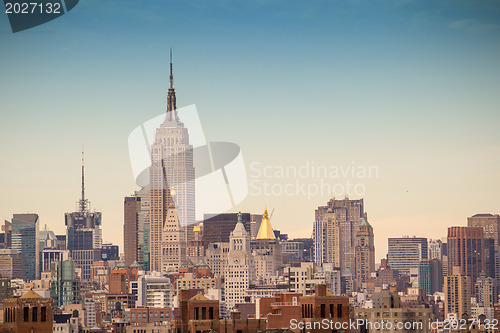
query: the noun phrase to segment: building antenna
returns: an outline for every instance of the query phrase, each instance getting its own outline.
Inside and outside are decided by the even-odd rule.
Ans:
[[[82,164],[81,168],[82,176],[81,193],[80,208],[81,212],[82,212],[86,211],[87,205],[87,203],[85,197],[85,181],[84,174],[85,176],[84,169],[84,150],[82,145]]]
[[[172,48],[170,48],[170,88],[173,88],[173,61],[172,52]]]

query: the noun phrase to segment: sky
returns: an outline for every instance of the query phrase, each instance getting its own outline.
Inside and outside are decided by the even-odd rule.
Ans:
[[[240,146],[247,169],[249,193],[245,200],[231,210],[262,213],[266,205],[272,213],[272,226],[293,237],[310,237],[316,208],[326,204],[334,194],[327,187],[338,183],[336,198],[343,198],[349,183],[357,186],[357,193],[348,195],[352,199],[363,198],[369,222],[374,228],[377,261],[386,256],[387,238],[414,235],[435,238],[445,237],[449,226],[466,225],[467,217],[479,213],[500,213],[500,131],[500,1],[414,1],[406,0],[356,1],[108,1],[84,0],[64,16],[26,31],[12,33],[6,14],[0,12],[0,219],[10,220],[13,213],[36,212],[49,229],[64,234],[64,213],[75,210],[80,193],[81,150],[84,146],[86,163],[86,193],[93,209],[103,212],[103,240],[123,246],[123,198],[137,190],[130,164],[127,142],[129,133],[139,125],[165,111],[168,85],[169,49],[173,47],[175,84],[178,107],[195,104],[208,141],[234,142]],[[340,171],[340,175],[296,177],[278,172],[314,166]],[[277,193],[288,187],[289,194]],[[324,187],[316,193],[313,186]]]

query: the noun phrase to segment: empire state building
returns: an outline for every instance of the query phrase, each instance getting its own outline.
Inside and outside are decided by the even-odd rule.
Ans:
[[[164,122],[156,129],[155,140],[151,147],[150,188],[150,242],[151,270],[162,272],[177,270],[185,260],[189,229],[195,221],[195,173],[193,163],[193,149],[189,142],[188,130],[179,119],[177,113],[175,91],[173,85],[172,62],[172,51],[170,57],[170,87],[168,91],[166,116]]]

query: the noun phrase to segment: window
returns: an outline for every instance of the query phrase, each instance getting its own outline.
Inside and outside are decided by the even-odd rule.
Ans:
[[[194,320],[198,320],[199,318],[199,308],[197,307],[195,307],[194,312]]]
[[[28,307],[24,307],[24,313],[23,318],[24,322],[28,322],[29,320],[29,309]]]
[[[41,318],[41,322],[46,322],[46,316],[47,318],[46,311],[46,307],[41,307],[41,312],[40,316]]]
[[[38,309],[37,307],[33,307],[32,310],[32,322],[37,322],[38,320]]]

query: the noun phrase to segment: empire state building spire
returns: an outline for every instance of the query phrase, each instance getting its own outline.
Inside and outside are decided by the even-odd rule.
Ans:
[[[168,90],[167,103],[167,115],[169,115],[169,120],[173,120],[177,118],[176,109],[176,98],[175,91],[173,85],[172,54],[172,49],[170,49],[170,86]]]

